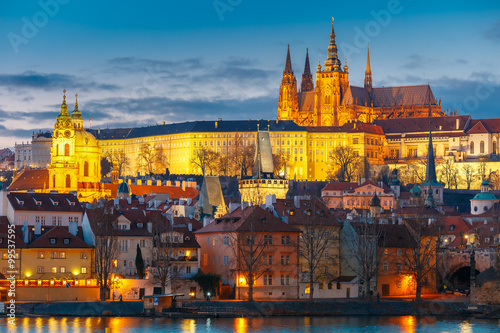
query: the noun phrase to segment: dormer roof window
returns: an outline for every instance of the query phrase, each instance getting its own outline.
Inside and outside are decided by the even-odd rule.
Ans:
[[[57,239],[55,238],[50,238],[49,241],[51,245],[55,245],[57,243]]]

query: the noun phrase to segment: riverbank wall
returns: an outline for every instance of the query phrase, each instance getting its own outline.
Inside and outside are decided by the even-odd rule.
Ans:
[[[467,308],[468,304],[457,302],[434,302],[430,301],[418,303],[399,301],[330,301],[318,300],[313,302],[305,301],[257,301],[250,303],[243,301],[183,301],[182,306],[195,310],[190,313],[183,313],[182,316],[188,317],[192,315],[234,314],[236,316],[323,316],[376,315],[398,316],[403,315],[444,315],[449,316],[462,315]],[[128,301],[124,302],[69,302],[37,303],[17,303],[17,313],[30,316],[143,316],[143,303],[139,301]]]

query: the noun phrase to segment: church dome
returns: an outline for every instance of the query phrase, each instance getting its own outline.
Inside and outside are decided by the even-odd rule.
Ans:
[[[95,136],[88,132],[86,131],[79,130],[75,131],[75,146],[80,147],[98,147],[98,142],[95,137]]]
[[[128,197],[130,193],[130,187],[124,180],[119,186],[117,192],[118,197],[121,194],[126,195]]]
[[[420,196],[422,192],[417,184],[415,184],[415,186],[410,190],[410,194],[412,197],[416,197]]]

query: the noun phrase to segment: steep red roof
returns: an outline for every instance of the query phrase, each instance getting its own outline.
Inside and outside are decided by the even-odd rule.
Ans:
[[[316,224],[324,226],[341,226],[341,222],[333,215],[330,212],[321,200],[315,200],[315,206],[313,209],[311,200],[300,200],[298,209],[295,205],[293,199],[277,199],[275,204],[273,205],[276,213],[281,217],[286,216],[290,225],[303,225],[308,223],[313,219],[310,217],[314,216]]]
[[[49,173],[47,169],[37,169],[29,170],[25,169],[14,178],[11,184],[8,189],[11,191],[18,191],[37,190],[48,189],[49,181]]]
[[[86,243],[80,238],[75,236],[68,231],[64,228],[57,226],[52,228],[44,233],[30,244],[29,243],[29,248],[55,248],[59,249],[66,248],[92,248],[92,246]],[[69,244],[64,244],[65,239],[69,239]],[[55,239],[55,244],[50,243],[52,239]]]
[[[141,196],[156,193],[168,193],[170,199],[190,198],[193,199],[199,195],[199,191],[195,188],[191,187],[186,187],[184,191],[181,187],[173,186],[166,186],[144,185],[130,185],[131,192],[137,196]],[[119,185],[112,184],[108,183],[103,183],[104,188],[111,190],[111,195],[113,198],[116,197],[117,191]]]
[[[252,222],[254,222],[253,228],[255,232],[301,232],[299,230],[282,221],[281,219],[275,216],[267,210],[264,209],[259,206],[251,206],[242,210],[239,208],[232,212],[221,217],[199,230],[195,232],[195,234],[199,233],[220,232],[243,231],[248,231]]]

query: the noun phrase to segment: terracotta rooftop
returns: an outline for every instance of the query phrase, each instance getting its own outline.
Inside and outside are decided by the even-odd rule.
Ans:
[[[11,184],[8,189],[12,192],[15,191],[20,191],[35,190],[48,189],[49,173],[47,169],[37,169],[29,170],[25,169],[14,178]]]
[[[167,193],[170,195],[170,199],[190,198],[193,199],[199,195],[199,191],[195,188],[191,187],[186,187],[184,191],[181,187],[173,186],[166,186],[144,185],[130,185],[131,192],[137,196],[139,196],[156,193]],[[117,190],[119,185],[112,184],[108,183],[103,183],[104,188],[111,190],[111,196],[116,198]]]
[[[29,244],[29,248],[59,248],[57,249],[66,248],[92,248],[92,246],[86,243],[80,238],[70,233],[67,229],[62,227],[57,226],[51,228]],[[64,243],[67,242],[67,244]]]
[[[444,117],[429,117],[409,118],[387,119],[378,119],[374,121],[374,124],[381,126],[386,135],[391,135],[405,133],[406,136],[410,133],[427,133],[428,136],[429,128],[429,122],[431,123],[431,127],[433,134],[440,135],[440,133],[449,132],[457,132],[464,133],[470,121],[470,116],[446,116]],[[457,120],[459,125],[457,130]]]

